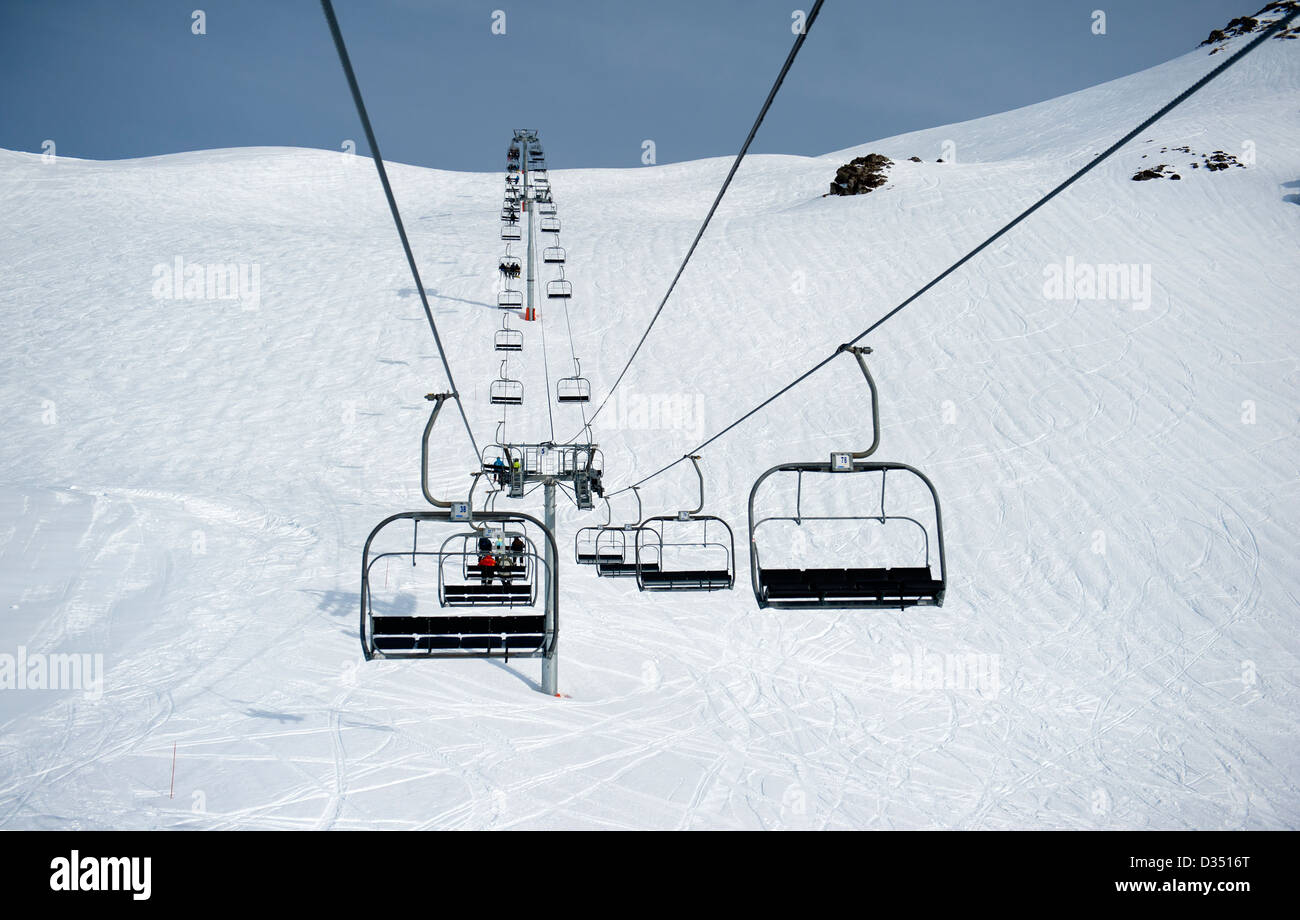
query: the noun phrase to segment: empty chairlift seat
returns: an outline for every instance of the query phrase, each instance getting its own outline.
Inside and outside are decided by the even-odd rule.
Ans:
[[[517,223],[505,223],[501,229],[501,240],[514,241],[521,239],[521,226]]]
[[[586,378],[578,377],[568,377],[560,379],[557,383],[557,401],[561,403],[586,403],[590,401],[590,383]]]
[[[942,605],[946,588],[946,568],[939,500],[933,485],[921,472],[904,464],[884,462],[855,462],[850,469],[832,469],[832,464],[789,464],[768,470],[755,484],[750,497],[751,576],[759,607],[792,608],[899,608]],[[867,483],[863,500],[855,501],[847,513],[817,514],[808,512],[810,496],[816,494],[821,473],[829,477],[859,476]],[[848,547],[843,566],[801,565],[794,559],[787,538],[792,526],[807,537],[825,533],[829,543]],[[774,476],[796,476],[794,507],[782,513],[756,517],[755,506],[760,485]],[[916,497],[905,510],[891,507],[892,492],[900,491],[900,476],[924,487],[914,493],[925,498],[929,508],[911,507],[923,503]],[[761,547],[760,535],[767,529],[775,533],[782,524],[788,530]],[[889,564],[872,564],[871,554],[888,551]],[[876,549],[854,551],[855,547],[868,545]],[[865,532],[876,527],[876,535]]]
[[[499,309],[517,309],[523,306],[523,292],[518,290],[504,289],[498,293],[498,305]]]
[[[506,360],[501,361],[499,378],[493,381],[490,387],[490,403],[497,405],[521,405],[523,401],[523,386],[520,381],[509,377]]]
[[[591,389],[589,380],[581,375],[580,362],[575,358],[575,376],[560,378],[557,382],[557,401],[561,403],[586,403],[590,401],[590,393]]]
[[[523,405],[523,384],[517,380],[501,378],[492,382],[490,389],[490,403],[496,405]]]
[[[894,608],[922,605],[936,605],[941,601],[944,585],[942,579],[935,579],[928,567],[917,567],[833,569],[827,568],[793,569],[759,569],[759,591],[768,606],[852,606]]]
[[[540,221],[540,228],[542,232],[559,233],[561,228],[560,221],[557,216],[543,216]]]
[[[730,527],[721,518],[701,514],[649,517],[637,531],[634,572],[639,589],[649,591],[701,591],[730,590],[734,584],[734,537]]]
[[[502,328],[495,333],[494,350],[504,352],[518,352],[523,350],[523,333],[519,330],[508,328]]]
[[[655,573],[659,570],[658,554],[647,551],[645,561],[638,567],[636,543],[640,528],[636,526],[605,527],[596,539],[597,558],[596,567],[597,574],[602,577],[636,577],[639,568],[646,573]],[[658,533],[651,528],[647,534],[648,546],[658,542]]]
[[[601,563],[621,563],[624,559],[625,542],[621,540],[621,527],[618,529],[620,540],[617,544],[607,539],[602,542],[602,535],[607,535],[611,528],[603,526],[590,526],[579,529],[575,535],[575,561],[582,565],[597,565]]]
[[[565,264],[566,260],[566,252],[564,248],[557,246],[548,247],[543,250],[543,262],[551,264]]]

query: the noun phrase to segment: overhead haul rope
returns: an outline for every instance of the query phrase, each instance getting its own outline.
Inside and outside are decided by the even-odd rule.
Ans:
[[[590,420],[595,421],[626,374],[658,319],[697,247],[748,150],[822,7],[824,0],[816,0],[783,66],[709,210],[686,255],[641,337],[615,381]]]
[[[1113,144],[1009,222],[855,337],[753,408],[681,457],[631,485],[610,493],[610,497],[641,486],[697,454],[832,362],[838,355],[867,336],[907,307],[1097,166],[1109,158],[1122,147],[1219,76],[1273,35],[1287,28],[1300,13],[1296,8],[1289,16],[1276,21],[1253,40]]]
[[[546,390],[545,402],[547,407],[551,441],[555,441],[555,434],[549,377],[549,367],[545,331],[545,312],[538,306],[539,316],[537,320],[542,340],[542,353]],[[528,168],[524,164],[522,171],[524,185],[523,208],[526,212],[529,237],[529,250],[536,256],[536,241],[533,237],[535,221],[533,212],[528,209],[527,189],[534,181],[528,178]],[[541,278],[533,278],[533,283],[537,286],[538,294],[541,294]],[[534,184],[533,208],[536,208],[536,188]],[[531,260],[528,270],[533,270]]]
[[[576,385],[580,385],[581,378],[580,365],[576,352],[569,308],[569,298],[563,298],[563,306],[571,358],[574,369],[573,373],[577,381]],[[579,401],[578,405],[584,422],[584,431],[589,429],[590,421],[587,416],[585,404]],[[556,246],[559,247],[559,233],[555,233]]]
[[[320,0],[361,122],[403,247],[422,306],[434,338],[452,393],[477,460],[480,456],[476,441],[457,388],[428,300],[375,137],[338,23],[330,0]]]

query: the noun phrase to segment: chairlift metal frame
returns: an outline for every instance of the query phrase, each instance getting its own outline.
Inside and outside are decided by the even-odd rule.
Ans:
[[[500,377],[491,383],[489,394],[491,404],[498,405],[522,405],[524,393],[522,381],[508,377],[507,359],[502,359],[500,367]]]
[[[867,450],[833,453],[828,463],[786,463],[767,470],[755,482],[750,492],[748,511],[752,585],[758,606],[780,608],[885,609],[943,605],[946,590],[947,574],[941,507],[937,490],[929,478],[913,467],[900,463],[867,460],[879,447],[880,431],[877,387],[863,358],[871,348],[846,346],[840,348],[854,355],[870,389],[873,441]],[[856,521],[886,523],[893,521],[911,522],[924,533],[924,566],[890,568],[863,566],[851,568],[781,569],[762,566],[755,533],[765,522],[789,521],[801,526],[810,521]],[[848,475],[879,473],[881,478],[879,514],[805,516],[801,513],[805,474]],[[927,489],[933,502],[935,527],[934,554],[939,566],[937,578],[932,569],[932,546],[929,529],[913,516],[889,514],[886,505],[887,482],[890,472],[907,474],[919,480]],[[798,477],[794,514],[755,518],[755,501],[759,489],[770,476],[792,472]]]
[[[591,386],[589,380],[581,375],[580,361],[575,358],[575,375],[568,377],[562,377],[557,380],[556,399],[561,404],[590,403]]]
[[[643,520],[637,532],[636,545],[636,574],[638,589],[645,591],[712,591],[733,589],[735,579],[735,557],[734,534],[729,524],[718,516],[704,513],[704,479],[698,463],[699,455],[691,455],[690,459],[699,479],[699,501],[696,509],[671,515],[652,516]],[[713,555],[720,551],[726,564],[721,568],[683,569],[668,569],[664,550],[669,549],[699,548]],[[670,527],[699,527],[700,540],[671,539],[669,532]],[[720,525],[724,535],[709,540],[709,524]],[[648,533],[656,538],[653,544],[647,537]]]
[[[494,350],[500,352],[522,352],[524,343],[524,338],[522,330],[514,329],[508,325],[508,314],[504,314],[502,327],[495,332],[494,339]]]
[[[546,562],[547,555],[558,561],[558,546],[552,532],[537,518],[519,512],[473,511],[473,490],[481,473],[475,473],[467,502],[443,501],[431,496],[428,479],[429,437],[443,405],[454,394],[446,393],[426,396],[435,403],[423,433],[421,455],[421,487],[424,497],[437,510],[407,511],[385,517],[367,536],[362,554],[359,637],[365,659],[416,659],[543,658],[543,686],[553,693],[559,630],[559,572]],[[414,566],[433,560],[437,568],[439,609],[457,612],[434,615],[376,611],[376,565],[407,562]],[[412,524],[410,549],[373,551],[376,538],[391,525],[408,521]],[[478,541],[485,537],[493,541],[493,549],[512,564],[489,572],[485,584],[483,567],[478,566]],[[436,549],[420,548],[421,523],[457,529],[438,543]],[[510,548],[517,534],[525,548],[519,553]]]

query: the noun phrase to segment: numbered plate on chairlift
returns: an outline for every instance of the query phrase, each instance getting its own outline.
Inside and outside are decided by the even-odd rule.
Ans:
[[[470,503],[466,502],[452,502],[449,513],[451,521],[458,522],[469,522],[471,519]]]
[[[851,472],[853,469],[852,456],[851,452],[832,452],[830,466],[832,472]]]

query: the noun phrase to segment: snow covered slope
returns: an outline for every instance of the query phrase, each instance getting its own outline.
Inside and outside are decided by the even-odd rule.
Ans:
[[[951,580],[944,608],[898,612],[758,612],[745,578],[744,503],[753,478],[770,465],[860,445],[868,428],[861,378],[844,358],[704,453],[709,507],[742,530],[737,590],[723,595],[656,597],[568,565],[562,575],[561,700],[536,693],[537,663],[361,663],[356,624],[361,541],[385,514],[419,507],[418,442],[430,392],[445,382],[371,164],[357,157],[299,149],[220,150],[122,162],[89,162],[0,151],[0,433],[0,656],[103,655],[102,690],[0,690],[0,827],[402,828],[677,827],[1294,827],[1299,824],[1297,406],[1300,42],[1272,41],[869,340],[882,396],[882,458],[914,463],[933,477],[943,499]],[[1223,58],[1200,50],[1135,76],[1011,113],[879,141],[821,158],[749,158],[654,333],[596,429],[614,488],[678,456],[864,327]],[[721,159],[636,170],[554,170],[552,180],[568,250],[575,346],[600,398],[627,357],[729,166]],[[489,441],[500,173],[457,174],[391,164],[394,186],[479,439]],[[1149,266],[1150,298],[1046,297],[1045,283],[1067,264]],[[167,281],[176,263],[244,265],[243,300],[185,296]],[[821,198],[838,164],[869,150],[895,159],[888,185],[864,197]],[[463,489],[470,458],[464,434],[448,415],[434,459],[442,492]],[[691,469],[679,467],[644,490],[648,512],[693,505]],[[1183,148],[1237,155],[1246,168],[1192,169]],[[536,397],[511,437],[545,437],[550,429]],[[561,509],[561,544],[604,515]],[[553,372],[568,350],[557,313],[545,316]],[[693,408],[666,419],[643,411],[656,394]],[[1176,167],[1181,180],[1130,181],[1157,162]],[[577,433],[576,410],[556,408],[556,435]],[[930,679],[931,668],[959,660],[974,667]],[[533,347],[526,385],[543,392]]]

